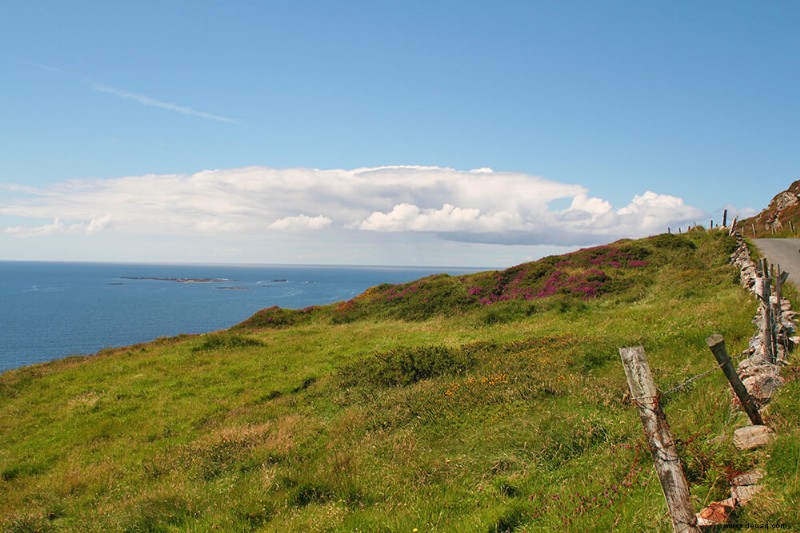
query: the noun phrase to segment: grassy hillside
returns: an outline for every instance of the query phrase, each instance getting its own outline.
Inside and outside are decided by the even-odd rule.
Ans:
[[[703,339],[715,331],[723,334],[732,354],[744,349],[753,331],[754,300],[737,284],[737,272],[726,262],[734,243],[721,232],[695,232],[622,242],[492,272],[456,277],[438,275],[404,285],[381,285],[348,302],[301,310],[267,309],[228,331],[174,338],[11,371],[0,375],[0,526],[4,531],[65,530],[94,531],[509,531],[670,531],[669,519],[616,352],[620,346],[643,344],[664,397],[665,409],[680,445],[696,506],[725,496],[728,478],[757,464],[769,471],[766,492],[737,520],[790,521],[798,505],[798,421],[800,386],[792,380],[766,416],[783,434],[768,452],[735,453],[726,437],[747,419],[729,408],[729,389],[720,372],[676,389],[686,378],[715,367]]]

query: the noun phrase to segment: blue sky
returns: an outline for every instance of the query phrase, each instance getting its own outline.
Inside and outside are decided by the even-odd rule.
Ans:
[[[800,2],[650,2],[296,1],[44,2],[4,2],[0,10],[0,259],[262,263],[395,264],[505,266],[582,246],[657,233],[676,226],[721,219],[721,211],[753,213],[800,176]]]

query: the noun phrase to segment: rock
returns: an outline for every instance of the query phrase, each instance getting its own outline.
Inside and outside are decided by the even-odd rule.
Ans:
[[[783,381],[779,374],[779,366],[775,365],[764,364],[752,367],[752,375],[742,380],[743,383],[754,400],[761,405],[768,402],[782,385]]]
[[[755,353],[760,352],[761,344],[761,337],[757,335],[751,338],[749,342],[748,350],[751,355]],[[741,362],[739,366],[741,369]]]
[[[746,358],[740,362],[737,368],[737,372],[742,379],[749,377],[754,375],[753,369],[755,365],[752,358]],[[756,347],[760,346],[760,343],[756,344],[755,342],[756,340],[754,337],[750,342],[750,348],[751,354]]]
[[[732,486],[731,489],[732,498],[737,501],[741,505],[745,505],[763,488],[759,485],[752,485],[750,486]]]
[[[757,485],[759,481],[763,478],[764,474],[762,470],[753,470],[753,471],[741,474],[733,479],[731,483],[732,486],[742,486]]]
[[[765,474],[759,470],[754,471],[739,475],[731,483],[731,497],[740,505],[746,505],[762,487],[758,483]]]
[[[772,434],[771,430],[767,427],[762,425],[752,425],[737,429],[734,433],[734,444],[737,449],[742,450],[747,450],[756,448],[767,444],[771,438]]]
[[[727,523],[731,513],[732,513],[736,506],[736,500],[733,498],[717,502],[713,502],[707,507],[697,514],[698,522],[698,526],[710,526]]]
[[[796,195],[789,191],[784,191],[773,198],[773,199],[770,203],[769,208],[776,211],[781,212],[787,208],[798,203],[798,199]]]

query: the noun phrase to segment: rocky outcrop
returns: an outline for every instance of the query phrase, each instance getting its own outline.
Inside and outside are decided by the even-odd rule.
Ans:
[[[756,216],[743,220],[736,224],[737,229],[748,236],[757,237],[769,237],[781,232],[800,232],[800,180],[792,183],[788,189],[780,193],[773,198],[767,207]]]

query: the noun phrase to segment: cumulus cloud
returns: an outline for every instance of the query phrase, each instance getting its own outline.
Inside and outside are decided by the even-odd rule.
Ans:
[[[310,217],[306,215],[299,215],[295,216],[290,216],[279,219],[269,225],[269,228],[279,230],[301,231],[304,230],[321,230],[331,225],[332,221],[330,218],[320,215],[314,217]]]
[[[481,213],[479,208],[462,208],[449,204],[445,204],[439,209],[421,209],[415,205],[404,203],[394,207],[389,213],[374,212],[359,224],[358,228],[363,230],[396,232],[401,231],[414,231],[438,233],[473,231],[483,232],[490,231],[500,231],[504,228],[509,228],[519,223],[515,215],[506,211],[500,211],[488,214]]]
[[[103,232],[189,236],[255,236],[270,232],[423,232],[456,241],[514,244],[546,244],[579,245],[623,237],[634,237],[656,233],[706,217],[702,210],[687,205],[678,197],[646,191],[635,196],[628,205],[616,209],[606,200],[592,196],[582,185],[560,183],[537,176],[482,168],[466,171],[430,166],[388,166],[367,168],[322,170],[305,168],[281,169],[258,167],[204,171],[189,175],[149,175],[93,180],[70,180],[39,189],[14,185],[1,186],[10,200],[0,207],[0,215],[15,219],[15,225],[0,229],[3,233],[21,236],[33,236],[64,232],[95,234]],[[551,203],[569,206],[563,209],[551,208]],[[30,221],[28,225],[16,225],[19,219]]]

